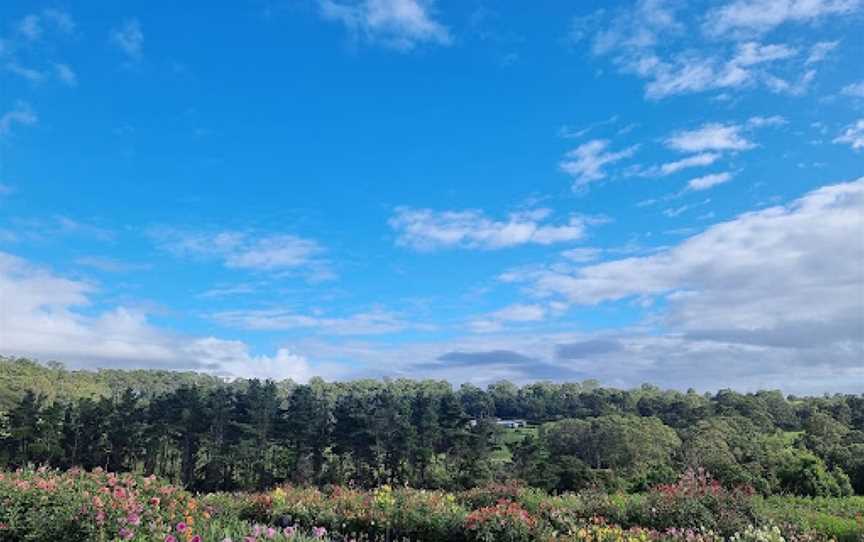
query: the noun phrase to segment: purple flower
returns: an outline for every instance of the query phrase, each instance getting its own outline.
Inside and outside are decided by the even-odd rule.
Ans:
[[[135,513],[132,513],[128,515],[126,519],[129,524],[136,526],[140,525],[141,520],[139,515]]]
[[[119,536],[122,540],[128,540],[130,539],[134,536],[134,532],[124,527],[120,529],[119,534],[118,532]]]

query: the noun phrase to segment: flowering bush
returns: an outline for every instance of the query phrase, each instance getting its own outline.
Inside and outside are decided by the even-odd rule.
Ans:
[[[152,477],[72,470],[64,473],[42,469],[0,473],[0,542],[47,541],[80,542],[263,542],[267,541],[400,542],[528,542],[824,542],[864,541],[864,498],[809,499],[751,496],[746,489],[725,489],[703,472],[693,471],[674,484],[660,486],[646,494],[608,494],[596,492],[553,496],[515,484],[499,485],[456,493],[383,486],[369,492],[335,485],[322,489],[285,486],[263,493],[194,495]]]
[[[701,469],[686,471],[676,483],[656,486],[650,493],[644,504],[645,508],[639,518],[633,518],[640,524],[660,528],[707,528],[715,530],[728,537],[756,521],[752,488],[742,487],[730,489],[726,488]]]
[[[283,486],[267,494],[249,495],[216,494],[205,497],[204,501],[220,515],[233,515],[247,521],[285,526],[295,524],[307,529],[317,526],[326,527],[329,532],[350,538],[366,537],[373,539],[380,537],[387,539],[437,540],[446,541],[460,539],[467,511],[457,503],[454,495],[438,491],[417,490],[385,486],[369,492],[337,486],[332,486],[324,490]]]
[[[187,542],[279,540],[305,540],[295,527],[277,530],[269,527],[251,527],[246,523],[228,518],[212,518],[212,508],[201,505],[197,499],[188,493],[151,477],[110,474],[98,469],[90,473],[75,469],[62,473],[45,469],[0,473],[0,540],[7,542],[30,541],[54,541],[75,542],[82,541]]]
[[[528,541],[537,539],[538,521],[517,503],[501,499],[496,505],[477,509],[466,517],[465,525],[473,540],[485,542],[506,541],[511,542]]]
[[[730,542],[786,542],[780,529],[775,526],[770,526],[756,527],[751,525],[746,527],[744,531],[736,533],[730,538]]]

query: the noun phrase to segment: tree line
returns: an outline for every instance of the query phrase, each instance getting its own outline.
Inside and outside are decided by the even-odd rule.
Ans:
[[[197,491],[263,489],[285,481],[300,484],[350,484],[368,487],[389,483],[426,488],[456,489],[515,478],[553,492],[589,489],[637,491],[676,479],[685,469],[702,468],[727,485],[748,485],[765,494],[833,495],[864,494],[864,395],[793,397],[774,390],[743,394],[730,390],[704,394],[666,390],[647,385],[629,390],[606,389],[591,381],[579,383],[535,383],[519,387],[504,380],[483,389],[469,384],[454,388],[446,381],[370,380],[328,383],[316,378],[306,384],[250,380],[225,382],[212,378],[179,374],[171,381],[156,372],[136,371],[133,376],[111,373],[109,386],[93,376],[23,360],[0,359],[0,468],[13,468],[29,464],[151,473],[166,477]],[[38,375],[51,370],[64,384],[60,393],[28,385],[21,375]],[[507,430],[495,422],[500,418],[527,419],[529,428]]]

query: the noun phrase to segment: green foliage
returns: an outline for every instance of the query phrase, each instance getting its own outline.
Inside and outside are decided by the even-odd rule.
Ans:
[[[330,484],[375,487],[385,485],[457,490],[520,478],[529,486],[556,492],[587,490],[639,492],[671,482],[688,469],[705,469],[724,486],[750,486],[763,495],[782,493],[817,496],[840,496],[864,492],[864,396],[841,395],[811,398],[785,397],[777,390],[743,394],[728,390],[704,395],[661,390],[649,385],[626,391],[599,387],[596,382],[562,383],[539,382],[519,387],[506,381],[483,389],[467,384],[455,390],[447,382],[399,380],[327,383],[315,378],[308,385],[252,380],[224,381],[200,374],[157,371],[68,371],[58,364],[43,365],[24,359],[0,358],[0,466],[15,467],[33,464],[64,468],[76,466],[159,475],[195,491],[262,490],[285,482],[323,486]],[[495,423],[500,416],[527,419],[530,427],[506,430]]]
[[[864,497],[847,497],[843,498],[829,497],[800,497],[773,496],[755,500],[758,516],[778,525],[784,526],[786,531],[801,533],[818,533],[822,536],[844,542],[861,541],[864,537]]]

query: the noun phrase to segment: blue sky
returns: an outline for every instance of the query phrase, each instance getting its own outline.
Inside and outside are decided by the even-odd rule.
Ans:
[[[292,0],[171,5],[136,2],[109,5],[21,2],[0,5],[0,353],[63,361],[73,367],[148,367],[202,370],[226,376],[289,378],[431,377],[467,382],[597,379],[608,385],[633,386],[645,381],[668,387],[701,389],[779,387],[792,392],[860,391],[864,380],[864,58],[861,0],[732,0],[712,2],[545,2],[538,4],[429,0]]]

